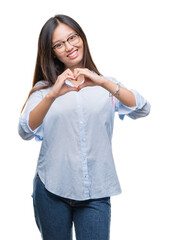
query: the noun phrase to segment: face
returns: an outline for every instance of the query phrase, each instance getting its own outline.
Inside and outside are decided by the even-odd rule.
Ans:
[[[76,34],[75,30],[74,30],[70,27],[67,25],[63,23],[59,23],[59,24],[56,28],[53,33],[52,43],[52,47],[54,46],[58,46],[53,49],[53,50],[56,56],[60,61],[64,63],[65,67],[66,68],[70,68],[72,71],[74,68],[81,67],[82,67],[83,51],[83,42],[80,36],[75,36],[78,40],[76,41],[72,39],[74,39],[73,35]],[[61,44],[59,44],[63,41],[65,41],[67,42],[65,42],[61,48],[60,49]],[[69,39],[68,38],[71,40],[69,42],[65,40]]]

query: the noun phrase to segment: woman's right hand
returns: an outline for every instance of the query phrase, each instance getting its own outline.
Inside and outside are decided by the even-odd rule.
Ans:
[[[65,82],[66,78],[67,79],[75,80],[74,76],[71,70],[70,69],[66,69],[63,73],[59,75],[53,87],[50,92],[50,95],[54,98],[56,98],[68,92],[73,91],[78,91],[78,88],[76,87],[68,87]]]

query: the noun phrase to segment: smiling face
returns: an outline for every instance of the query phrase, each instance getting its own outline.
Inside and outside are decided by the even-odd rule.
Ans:
[[[77,32],[67,25],[63,23],[59,23],[59,24],[55,29],[53,33],[52,42],[52,46],[56,46],[57,43],[57,46],[53,50],[57,58],[65,65],[65,69],[68,68],[70,68],[73,72],[74,68],[81,67],[82,67],[83,53],[83,42],[80,36],[74,36],[78,38],[78,41],[74,41],[73,39],[73,35],[76,34],[77,34]],[[66,43],[63,43],[62,50],[60,47],[62,43],[60,42],[64,41]],[[65,41],[68,39],[70,39],[70,41]]]

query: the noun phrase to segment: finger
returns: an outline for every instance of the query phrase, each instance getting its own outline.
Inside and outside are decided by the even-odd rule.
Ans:
[[[90,80],[90,71],[89,73],[88,69],[77,69],[77,72],[76,77],[77,79],[80,75],[84,75],[84,76],[89,78]]]
[[[80,75],[83,74],[84,70],[85,69],[80,68],[76,68],[75,70],[74,68],[74,75],[76,78]]]
[[[71,75],[67,75],[66,78],[66,79],[70,79],[75,80],[75,77]]]
[[[87,86],[88,86],[85,81],[84,83],[78,86],[79,90]]]
[[[75,79],[74,75],[70,74],[71,73],[66,73],[64,79],[64,80],[69,79],[75,80]]]
[[[78,87],[68,87],[68,91],[79,91]]]
[[[73,72],[69,69],[67,69],[65,73],[65,77],[67,78],[71,78],[71,79],[75,80]]]
[[[76,69],[78,68],[74,69],[74,76],[75,78],[78,72],[78,69]]]
[[[73,76],[73,72],[68,68],[65,72]]]

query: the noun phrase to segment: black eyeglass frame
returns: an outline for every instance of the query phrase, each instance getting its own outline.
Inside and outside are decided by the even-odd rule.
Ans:
[[[52,47],[52,51],[53,50],[55,49],[57,44],[59,43],[60,44],[61,43],[66,44],[64,43],[69,42],[69,40],[72,36],[77,35],[75,36],[80,36],[80,34],[76,33],[77,34],[72,34],[71,36],[67,38],[67,40],[59,42]],[[70,43],[69,43],[69,44],[73,45]]]

